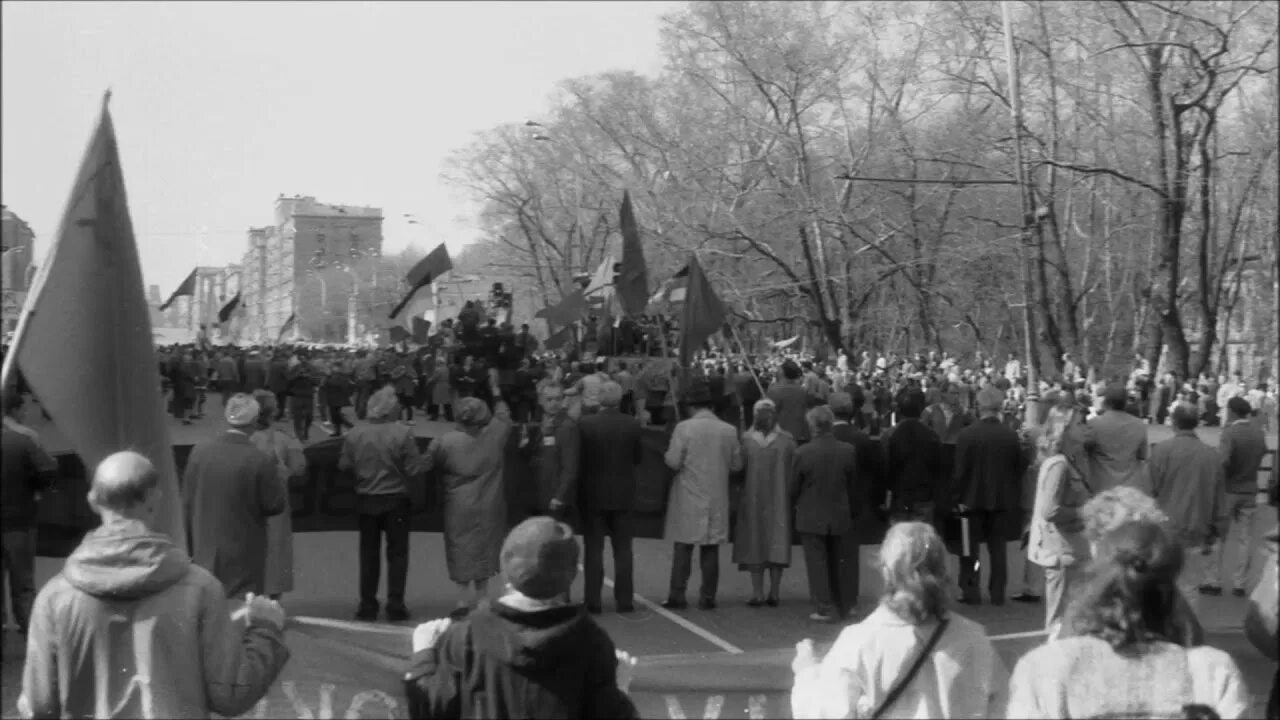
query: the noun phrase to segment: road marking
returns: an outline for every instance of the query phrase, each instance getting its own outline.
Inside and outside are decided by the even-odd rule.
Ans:
[[[366,622],[340,620],[327,618],[304,616],[290,618],[291,623],[306,626],[322,627],[360,632],[370,632],[389,635],[410,635],[414,628],[403,626],[385,625]]]
[[[1047,632],[1042,630],[1037,631],[1033,631],[1010,633],[999,635],[988,636],[988,639],[994,642],[1006,640],[1024,639],[1047,636]]]
[[[695,623],[672,612],[638,594],[633,594],[633,601],[645,607],[664,618],[712,644],[720,648],[728,654],[742,654],[743,650]],[[603,580],[606,587],[612,589],[616,586],[611,578],[605,576]],[[585,572],[580,564],[579,571]]]

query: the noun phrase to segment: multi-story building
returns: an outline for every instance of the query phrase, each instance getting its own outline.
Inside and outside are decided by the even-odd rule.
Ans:
[[[35,235],[29,225],[17,215],[7,208],[0,208],[0,225],[2,225],[2,239],[3,267],[0,273],[0,286],[3,296],[0,300],[2,304],[3,329],[7,334],[15,329],[29,286],[33,264]]]
[[[275,225],[249,229],[248,248],[242,263],[242,301],[246,301],[248,336],[261,341],[274,341],[290,316],[296,316],[294,336],[311,340],[341,342],[349,337],[349,325],[367,323],[353,299],[363,282],[368,282],[382,249],[382,211],[378,208],[327,204],[308,196],[281,197],[276,200]]]

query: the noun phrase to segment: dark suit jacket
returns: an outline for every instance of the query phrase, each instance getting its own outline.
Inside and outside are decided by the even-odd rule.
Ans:
[[[1017,433],[1002,423],[999,418],[983,418],[960,433],[957,443],[952,499],[972,510],[985,511],[1017,511],[1021,509],[1020,501],[1022,480],[1029,463]]]
[[[268,389],[272,392],[278,394],[287,392],[288,388],[288,364],[287,360],[281,359],[273,359],[269,361],[268,370]]]
[[[1254,494],[1258,492],[1258,478],[1262,462],[1268,450],[1265,435],[1255,422],[1248,420],[1229,423],[1222,431],[1219,442],[1219,450],[1223,458],[1223,466],[1227,492]]]
[[[945,483],[941,442],[936,433],[918,419],[907,418],[899,422],[888,435],[885,441],[887,456],[887,487],[896,505],[938,501]]]
[[[183,474],[182,493],[186,526],[193,562],[209,571],[222,582],[228,597],[243,597],[246,592],[263,593],[265,580],[266,518],[281,513],[286,507],[286,479],[278,477],[275,460],[251,444],[249,437],[239,433],[227,432],[213,440],[198,444],[192,450]]]
[[[858,498],[858,505],[880,507],[883,503],[886,491],[884,467],[884,453],[881,444],[871,439],[868,434],[847,423],[837,423],[833,429],[833,435],[836,439],[855,446],[859,484],[865,496]]]
[[[603,511],[629,511],[634,509],[636,490],[636,470],[643,457],[641,425],[636,418],[621,413],[615,408],[602,408],[598,413],[582,417],[579,422],[581,438],[581,457],[578,494],[579,507],[584,514]]]
[[[551,441],[545,437],[541,424],[532,424],[528,426],[527,453],[536,477],[535,497],[529,499],[535,511],[542,513],[548,512],[551,499],[555,499],[567,506],[576,506],[575,490],[579,471],[580,447],[580,436],[578,424],[563,412],[553,420],[553,431]]]
[[[967,427],[974,423],[973,417],[966,412],[960,411],[953,414],[948,424],[944,413],[939,406],[933,405],[926,409],[921,419],[937,435],[943,444],[957,444],[960,433]]]
[[[242,375],[246,391],[249,392],[260,389],[268,389],[268,364],[266,360],[258,358],[256,359],[249,359],[245,361],[245,366]]]
[[[863,495],[858,487],[856,450],[853,446],[830,435],[816,438],[797,449],[790,491],[796,509],[795,530],[800,533],[821,534],[843,534],[851,530],[853,517],[863,510],[858,504]]]
[[[775,402],[778,426],[790,433],[798,443],[805,443],[809,438],[809,430],[805,415],[809,407],[809,396],[800,385],[787,382],[778,382],[769,387],[766,396]]]

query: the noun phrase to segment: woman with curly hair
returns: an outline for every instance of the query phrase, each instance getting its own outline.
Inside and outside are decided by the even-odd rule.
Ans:
[[[1183,564],[1183,549],[1159,523],[1128,522],[1101,537],[1080,592],[1068,606],[1067,621],[1076,636],[1045,644],[1026,655],[1017,664],[1010,685],[1009,717],[1034,718],[1063,718],[1138,717],[1149,718],[1202,717],[1240,718],[1249,710],[1249,696],[1238,668],[1226,652],[1206,646],[1185,649],[1176,640],[1180,631],[1174,611],[1178,594],[1176,580]]]
[[[827,655],[818,662],[811,639],[799,642],[793,667],[792,716],[823,718],[874,717],[984,718],[1003,717],[1008,673],[981,625],[949,611],[947,592],[947,551],[941,538],[930,524],[904,521],[891,527],[880,550],[880,567],[885,589],[879,607],[861,622],[844,629]]]

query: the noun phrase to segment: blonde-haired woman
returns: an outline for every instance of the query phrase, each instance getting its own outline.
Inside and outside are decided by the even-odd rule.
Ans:
[[[1050,412],[1036,442],[1040,460],[1029,531],[1027,554],[1031,561],[1045,569],[1045,628],[1050,640],[1056,639],[1060,633],[1070,587],[1078,581],[1080,571],[1089,558],[1089,545],[1083,534],[1084,526],[1080,511],[1092,494],[1078,464],[1063,448],[1069,439],[1068,432],[1076,416],[1073,408],[1059,406]]]
[[[792,717],[842,718],[853,717],[884,717],[984,718],[1004,716],[1008,673],[981,625],[949,611],[947,596],[947,554],[942,540],[929,524],[907,521],[891,527],[881,548],[880,569],[885,588],[879,607],[862,622],[845,628],[822,661],[816,660],[811,639],[797,644],[792,702]]]

